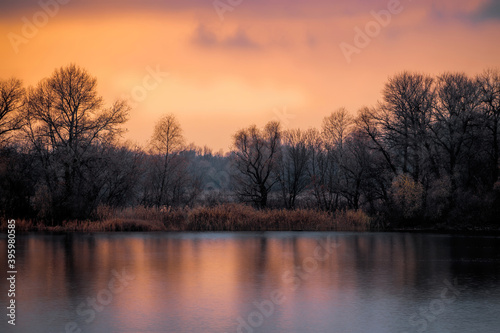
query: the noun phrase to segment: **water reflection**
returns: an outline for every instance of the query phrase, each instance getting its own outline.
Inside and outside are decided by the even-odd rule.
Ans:
[[[500,270],[500,239],[495,237],[469,237],[399,233],[228,233],[120,234],[88,235],[32,235],[18,236],[19,292],[16,297],[18,305],[18,328],[24,332],[64,332],[67,322],[75,322],[83,332],[238,332],[313,332],[377,332],[416,331],[420,327],[410,323],[409,319],[417,310],[439,296],[444,282],[458,280],[467,288],[445,313],[428,324],[428,331],[467,332],[479,328],[487,332],[500,324],[500,320],[490,314],[500,310],[500,293],[498,281]],[[88,323],[77,309],[80,304],[98,296],[101,291],[107,289],[114,270],[120,272],[124,270],[135,277],[122,292],[113,294],[112,300],[96,313],[95,319]],[[283,303],[273,305],[272,316],[251,317],[259,309],[256,304],[265,304],[277,291],[282,295]],[[7,284],[3,278],[0,287],[6,291]],[[2,255],[0,262],[5,268],[6,258]],[[331,252],[324,252],[329,240]],[[5,250],[6,237],[0,240]],[[3,297],[1,306],[7,305]]]

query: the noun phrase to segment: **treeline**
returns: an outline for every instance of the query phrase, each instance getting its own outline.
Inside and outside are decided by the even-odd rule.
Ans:
[[[278,122],[270,122],[263,128],[251,126],[235,133],[231,152],[213,154],[209,148],[186,144],[180,125],[173,115],[164,115],[157,123],[147,147],[136,147],[122,141],[120,134],[131,110],[125,100],[106,105],[97,92],[97,80],[79,66],[71,65],[59,69],[34,87],[23,87],[22,82],[14,78],[0,81],[0,215],[37,220],[50,224],[58,224],[65,220],[95,220],[103,207],[118,208],[142,206],[162,210],[178,207],[214,206],[230,202],[245,202],[257,208],[315,209],[330,212],[348,209],[365,211],[379,224],[392,227],[435,226],[498,226],[500,207],[499,159],[500,75],[499,70],[488,70],[474,77],[461,73],[447,73],[434,77],[418,73],[404,72],[391,77],[383,88],[382,99],[376,106],[361,108],[355,116],[342,107],[324,118],[321,128],[283,130]]]

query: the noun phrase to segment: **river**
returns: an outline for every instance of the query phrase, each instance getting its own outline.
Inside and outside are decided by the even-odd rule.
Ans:
[[[0,327],[2,332],[221,332],[291,332],[500,332],[500,237],[468,236],[413,233],[270,232],[212,233],[159,233],[117,233],[56,235],[44,234],[17,234],[16,329],[8,325],[5,313]],[[0,281],[1,306],[6,313],[8,282],[5,278]],[[2,253],[6,253],[7,238],[2,234],[0,240]],[[4,254],[0,259],[1,267],[7,267],[7,258]]]

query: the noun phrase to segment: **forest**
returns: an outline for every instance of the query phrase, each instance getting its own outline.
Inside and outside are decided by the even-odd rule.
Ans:
[[[230,224],[253,214],[280,224],[279,229],[319,230],[323,228],[328,219],[361,219],[367,228],[398,229],[498,229],[500,220],[499,141],[500,107],[500,70],[488,69],[474,76],[458,72],[447,72],[437,76],[413,72],[403,72],[390,76],[381,90],[381,101],[354,112],[341,107],[324,117],[321,128],[283,129],[279,122],[271,121],[262,127],[251,125],[234,133],[230,152],[224,154],[188,143],[174,114],[165,114],[158,120],[146,146],[131,145],[122,136],[131,109],[126,100],[119,100],[108,103],[98,93],[96,78],[79,66],[72,64],[60,68],[34,86],[25,87],[19,78],[0,79],[0,216],[25,220],[35,226],[59,226],[80,221],[90,225],[132,214],[143,214],[136,219],[148,220],[152,216],[162,216],[165,224],[189,216],[192,230],[233,230]],[[206,222],[205,228],[195,226],[201,218]],[[239,224],[242,230],[252,230],[250,224]],[[294,219],[296,224],[286,224],[286,219]],[[321,219],[322,227],[311,227]],[[217,219],[225,219],[224,225],[219,225]]]

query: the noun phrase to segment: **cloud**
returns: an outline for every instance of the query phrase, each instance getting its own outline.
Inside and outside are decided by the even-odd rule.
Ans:
[[[482,7],[474,16],[474,21],[478,22],[492,20],[500,20],[500,0],[491,0],[491,1]]]
[[[196,45],[202,47],[206,47],[215,48],[213,47],[222,48],[247,49],[254,49],[260,46],[250,38],[247,34],[243,28],[239,27],[233,34],[228,36],[224,38],[217,38],[216,34],[208,29],[204,24],[199,24],[196,29],[194,33],[192,38],[192,42]]]
[[[306,44],[307,44],[309,48],[314,48],[317,44],[318,42],[316,38],[312,33],[308,32],[307,31],[306,38]]]
[[[255,42],[250,39],[246,33],[242,28],[238,28],[234,35],[230,36],[224,40],[221,43],[227,47],[236,48],[257,48],[258,46]]]
[[[238,6],[233,6],[229,0],[221,0],[235,9],[226,13],[226,18],[236,20],[246,16],[257,18],[261,20],[285,18],[293,20],[298,18],[305,19],[336,19],[349,17],[353,18],[368,14],[372,11],[384,10],[390,0],[353,0],[347,1],[313,0],[308,1],[296,0],[262,0],[242,1]],[[186,12],[219,21],[219,18],[211,0],[187,0],[183,1],[173,0],[110,0],[106,1],[96,0],[88,0],[80,1],[72,0],[60,6],[65,15],[73,11],[78,13],[91,15],[110,14],[144,11],[160,14],[169,14],[181,12]],[[449,19],[456,20],[461,20],[465,23],[486,21],[500,19],[500,0],[421,0],[417,1],[399,0],[405,8],[424,8],[428,14],[433,20],[440,21]],[[18,0],[14,1],[3,1],[0,16],[6,18],[27,16],[29,18],[42,9],[40,3],[56,3],[57,0]]]
[[[206,28],[206,26],[202,24],[199,24],[194,34],[193,39],[193,43],[200,46],[207,47],[211,47],[217,44],[217,39],[215,34]]]
[[[235,10],[226,13],[226,17],[239,17],[244,12],[262,18],[295,18],[299,17],[303,18],[334,17],[369,11],[373,9],[387,7],[387,0],[353,0],[349,1],[313,0],[308,1],[298,0],[247,0],[233,6],[238,1],[220,0]],[[219,19],[212,0],[186,0],[182,1],[176,0],[110,0],[106,1],[96,0],[87,0],[81,1],[71,0],[64,4],[65,11],[74,10],[80,13],[86,13],[93,14],[150,11],[157,13],[169,13],[183,11],[199,13],[208,13],[215,19]],[[3,1],[0,16],[7,17],[14,15],[31,15],[42,8],[38,0]],[[55,2],[58,0],[43,0],[40,2],[47,3]],[[434,0],[421,0],[425,2]]]

